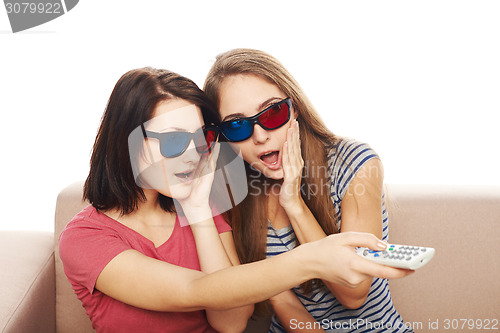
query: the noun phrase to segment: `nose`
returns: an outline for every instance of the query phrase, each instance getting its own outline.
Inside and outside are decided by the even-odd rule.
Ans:
[[[186,150],[182,155],[182,161],[187,164],[189,163],[196,164],[198,163],[200,159],[200,155],[197,151],[193,140],[191,140]]]
[[[269,132],[263,128],[258,124],[254,124],[254,131],[252,137],[253,142],[256,144],[262,144],[269,140],[270,139]]]

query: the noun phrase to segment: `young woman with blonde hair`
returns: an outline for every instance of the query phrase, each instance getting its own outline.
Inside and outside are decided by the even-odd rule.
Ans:
[[[229,213],[238,255],[243,264],[275,256],[334,234],[356,231],[369,233],[388,241],[388,220],[383,191],[383,170],[379,157],[368,145],[336,136],[327,128],[298,84],[281,63],[267,53],[251,49],[234,49],[218,56],[205,81],[204,90],[217,105],[222,121],[219,127],[224,139],[230,142],[235,150],[240,153],[246,164],[249,188],[249,196]],[[311,323],[308,327],[319,327],[313,323],[325,323],[317,331],[338,329],[362,331],[361,327],[349,326],[354,321],[371,323],[383,331],[408,331],[392,303],[387,280],[368,277],[354,288],[324,280],[310,280],[269,299],[274,313],[270,332],[293,331],[296,322]]]

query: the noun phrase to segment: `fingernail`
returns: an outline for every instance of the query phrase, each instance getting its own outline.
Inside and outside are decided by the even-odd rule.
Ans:
[[[377,244],[380,249],[386,249],[387,245],[385,242],[378,242],[378,244]]]

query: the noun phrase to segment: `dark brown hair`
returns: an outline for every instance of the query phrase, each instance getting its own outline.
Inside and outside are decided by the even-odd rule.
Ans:
[[[329,182],[327,171],[327,152],[337,141],[337,137],[328,130],[309,100],[293,77],[277,59],[264,52],[251,49],[235,49],[219,55],[208,74],[204,86],[205,93],[219,106],[220,102],[220,88],[225,78],[235,75],[247,74],[257,76],[275,85],[293,101],[293,108],[297,113],[301,142],[302,157],[305,163],[302,180],[302,196],[305,202],[326,234],[337,233],[335,209],[330,197]],[[247,263],[260,260],[265,258],[266,248],[267,217],[266,196],[264,192],[254,193],[250,193],[242,203],[228,213],[233,231],[237,252],[242,263]],[[247,174],[249,181],[265,182],[264,176],[256,174],[256,170],[247,165]],[[304,291],[309,292],[312,288],[312,281],[302,284]],[[314,188],[319,190],[319,196],[311,192]]]
[[[191,102],[200,107],[205,124],[218,122],[220,118],[214,105],[193,81],[171,71],[147,67],[132,70],[124,74],[117,82],[108,101],[97,135],[93,148],[90,164],[90,172],[84,184],[83,197],[99,210],[117,209],[123,214],[127,214],[137,209],[138,203],[146,199],[143,190],[135,182],[129,155],[128,138],[132,131],[153,117],[154,111],[159,102],[177,98]],[[171,198],[159,194],[159,203],[164,210],[171,212],[175,211],[173,202]]]

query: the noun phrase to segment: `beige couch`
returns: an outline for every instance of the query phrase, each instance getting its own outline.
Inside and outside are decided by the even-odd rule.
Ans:
[[[469,332],[467,319],[474,319],[476,324],[486,324],[488,318],[491,327],[495,320],[500,320],[500,231],[500,187],[409,186],[391,185],[387,187],[389,213],[391,217],[390,232],[391,241],[396,243],[429,246],[436,248],[435,258],[426,266],[407,278],[390,282],[394,303],[406,322],[414,327],[416,332],[445,332],[447,327]],[[78,182],[64,189],[58,197],[55,218],[55,233],[0,231],[0,264],[2,268],[0,294],[0,332],[56,332],[67,333],[92,332],[91,324],[65,277],[58,254],[57,239],[64,226],[86,204],[81,201],[82,183]],[[262,321],[251,321],[246,332],[266,332]]]

